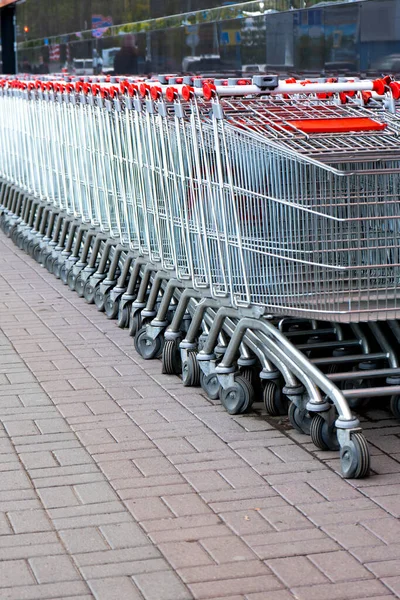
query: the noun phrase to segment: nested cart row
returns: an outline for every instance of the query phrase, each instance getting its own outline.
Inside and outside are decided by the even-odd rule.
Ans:
[[[249,411],[254,401],[262,400],[270,415],[289,414],[290,422],[322,449],[339,449],[344,477],[365,477],[369,471],[369,449],[354,412],[370,398],[389,396],[394,416],[400,417],[400,360],[397,349],[400,341],[399,270],[400,120],[397,113],[398,85],[387,78],[375,81],[279,82],[276,77],[256,77],[251,81],[185,80],[170,77],[151,81],[124,80],[120,83],[13,80],[0,81],[0,125],[1,227],[15,242],[83,298],[129,329],[138,352],[146,359],[161,357],[163,372],[180,374],[185,386],[201,385],[210,398],[219,399],[231,415]]]

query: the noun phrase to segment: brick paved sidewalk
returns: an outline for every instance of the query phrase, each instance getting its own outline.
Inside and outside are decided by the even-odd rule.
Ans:
[[[0,234],[0,600],[68,599],[73,600],[184,600],[195,599],[266,600],[339,600],[362,598],[383,600],[400,596],[400,497],[400,426],[384,411],[372,410],[364,424],[372,448],[374,475],[367,481],[346,482],[333,470],[338,468],[337,453],[318,453],[308,439],[292,431],[278,432],[261,414],[232,418],[215,402],[210,402],[198,390],[183,388],[178,378],[160,374],[160,362],[145,362],[134,352],[131,338],[15,247]]]

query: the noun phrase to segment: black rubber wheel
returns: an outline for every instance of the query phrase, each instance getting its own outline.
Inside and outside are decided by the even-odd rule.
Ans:
[[[60,278],[62,282],[66,285],[67,285],[67,279],[68,273],[66,264],[65,263],[61,265],[60,270]]]
[[[71,291],[75,291],[75,285],[77,277],[74,273],[73,270],[73,268],[70,268],[67,274],[67,284]]]
[[[146,360],[156,359],[161,355],[162,349],[162,343],[163,339],[161,336],[157,336],[154,340],[150,337],[147,332],[147,328],[143,327],[145,328],[140,329],[135,336],[134,343],[136,351]]]
[[[84,297],[86,302],[93,305],[96,289],[97,288],[93,286],[89,278],[86,282],[84,288]]]
[[[220,398],[222,404],[230,415],[239,414],[243,414],[249,410],[254,400],[254,389],[248,379],[240,375],[235,376],[234,385],[225,389],[221,389]]]
[[[104,312],[105,297],[99,286],[97,286],[94,297],[94,302],[99,312]]]
[[[221,387],[217,376],[214,372],[206,376],[201,370],[200,377],[200,383],[202,388],[207,395],[210,399],[214,400],[219,399]]]
[[[358,479],[367,477],[370,469],[370,457],[367,442],[363,433],[355,432],[351,434],[350,441],[342,447],[340,451],[341,469],[343,477],[349,479]]]
[[[58,258],[55,258],[51,264],[52,265],[51,268],[50,272],[52,272],[54,276],[58,279],[60,279],[61,265],[58,260]]]
[[[141,327],[142,322],[140,314],[140,312],[136,312],[134,315],[130,314],[129,327],[129,334],[131,337],[135,337],[135,336],[140,329]]]
[[[42,250],[42,249],[39,244],[36,244],[33,249],[32,257],[33,257],[35,261],[40,262],[40,257]]]
[[[307,410],[300,410],[293,402],[289,402],[288,415],[290,422],[295,429],[300,433],[310,435],[311,419]]]
[[[266,411],[269,415],[274,416],[280,416],[288,414],[288,401],[286,397],[282,393],[280,386],[276,382],[272,381],[267,381],[264,387],[263,392],[263,400]]]
[[[119,328],[123,329],[126,328],[129,322],[129,306],[125,305],[123,306],[119,306],[118,315],[118,321],[117,323]]]
[[[329,427],[325,419],[320,414],[316,413],[312,416],[310,428],[310,437],[315,446],[322,450],[328,450],[335,451],[339,449],[339,445],[336,434],[336,428],[333,426]]]
[[[53,271],[54,258],[51,253],[48,253],[45,258],[43,264],[49,273],[52,273]]]
[[[108,319],[113,320],[111,319],[116,319],[119,313],[119,297],[118,299],[114,301],[111,297],[110,292],[107,292],[106,296],[105,294],[104,309],[105,313]]]
[[[196,353],[192,351],[188,353],[187,359],[183,362],[182,367],[182,382],[185,387],[196,387],[200,385],[200,367],[198,362],[196,358]]]
[[[396,419],[400,420],[400,396],[398,395],[392,395],[390,399],[390,409],[392,413]]]
[[[82,298],[83,298],[84,294],[85,281],[83,279],[81,273],[79,273],[76,279],[75,284],[75,290],[78,296]]]
[[[180,351],[179,347],[180,339],[173,340],[169,340],[165,341],[163,349],[162,358],[162,373],[167,374],[174,374],[179,375],[182,371],[182,364]]]
[[[26,245],[26,249],[25,251],[32,257],[33,257],[33,253],[35,245],[35,240],[29,240]]]

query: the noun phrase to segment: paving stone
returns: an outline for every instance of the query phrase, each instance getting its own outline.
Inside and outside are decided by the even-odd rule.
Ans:
[[[103,536],[100,534],[99,530],[93,527],[87,527],[85,528],[79,528],[60,531],[60,535],[68,551],[72,554],[84,552],[95,552],[103,550],[107,550],[110,548]]]
[[[152,518],[158,519],[162,518],[166,518],[174,516],[165,503],[159,498],[155,497],[155,498],[138,499],[127,501],[126,505],[135,518],[140,521]]]
[[[29,533],[47,531],[51,531],[53,528],[44,510],[28,510],[24,511],[11,511],[7,513],[8,518],[15,533]]]
[[[108,565],[116,563],[141,561],[152,558],[161,558],[161,552],[153,545],[148,545],[146,546],[139,546],[134,548],[116,549],[86,553],[78,553],[74,555],[74,559],[79,567],[90,566]]]
[[[328,600],[346,600],[370,598],[376,600],[381,596],[387,595],[387,588],[380,582],[372,580],[360,581],[341,583],[333,583],[311,586],[298,587],[291,589],[298,600]]]
[[[132,522],[120,524],[104,525],[99,528],[111,547],[112,548],[119,548],[117,549],[146,545],[150,543],[149,538],[145,535],[140,527],[135,523]]]
[[[111,577],[109,578],[101,578],[94,580],[88,582],[89,586],[93,593],[96,600],[142,600],[143,596],[139,592],[129,577]]]
[[[31,558],[29,561],[30,566],[39,584],[61,582],[67,581],[82,580],[80,575],[70,558],[66,556],[43,556]]]
[[[205,582],[190,584],[189,587],[195,598],[203,599],[208,598],[213,598],[217,595],[224,595],[228,597],[239,592],[245,594],[253,592],[262,592],[265,594],[272,590],[278,589],[281,585],[273,575],[258,576]]]
[[[101,501],[107,502],[111,501],[116,500],[116,496],[110,485],[106,482],[102,481],[99,482],[76,485],[74,487],[75,492],[83,504],[92,503],[103,502]]]
[[[188,589],[184,586],[176,575],[169,571],[164,571],[164,572],[136,575],[132,578],[143,595],[148,600],[191,600],[192,596]]]
[[[36,583],[26,562],[22,560],[8,560],[0,563],[0,587],[3,588],[23,586]],[[0,596],[4,597],[2,591]]]
[[[271,575],[271,571],[266,565],[259,561],[256,560],[252,561],[245,561],[239,565],[237,562],[221,564],[216,565],[212,564],[199,566],[199,565],[187,568],[179,568],[178,572],[183,581],[188,584],[195,583],[200,583],[206,581],[231,579],[238,580],[245,577],[253,577],[265,575]]]
[[[254,560],[256,555],[247,547],[245,543],[235,536],[232,535],[228,537],[210,538],[201,539],[201,544],[217,563],[230,563],[234,561]]]

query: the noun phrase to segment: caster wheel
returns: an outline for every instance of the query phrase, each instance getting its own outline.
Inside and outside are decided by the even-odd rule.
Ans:
[[[60,278],[62,282],[66,285],[67,285],[67,279],[68,273],[66,264],[64,263],[60,268]]]
[[[118,319],[117,323],[119,328],[123,329],[128,326],[129,320],[129,307],[126,305],[119,307],[118,315]]]
[[[356,432],[351,434],[350,442],[344,445],[340,450],[341,470],[344,478],[349,478],[360,479],[368,476],[370,468],[370,457],[367,442],[363,434],[358,432]]]
[[[60,276],[61,270],[61,266],[56,257],[51,264],[51,271],[56,278],[59,279],[60,279],[61,275]]]
[[[220,395],[221,402],[229,414],[233,415],[238,414],[243,414],[249,410],[254,400],[254,389],[248,379],[240,375],[235,377],[234,385],[228,388],[221,390]]]
[[[339,449],[339,445],[336,434],[335,426],[329,427],[325,419],[319,414],[317,413],[312,416],[310,428],[310,436],[312,441],[316,447],[322,450],[328,450],[335,451]]]
[[[283,395],[281,390],[279,386],[273,381],[268,381],[265,386],[263,392],[263,400],[265,408],[267,412],[270,416],[279,416],[286,415],[288,411],[288,402],[287,398]]]
[[[311,419],[307,410],[300,410],[295,404],[291,402],[288,409],[288,416],[291,424],[299,433],[310,435]]]
[[[35,245],[35,244],[34,240],[30,240],[26,245],[26,252],[32,257],[33,257],[33,253]]]
[[[157,358],[161,355],[162,351],[162,340],[164,339],[159,336],[153,340],[148,334],[146,328],[141,328],[137,333],[134,340],[135,349],[145,360],[149,360]]]
[[[73,270],[72,268],[68,270],[67,277],[67,284],[71,291],[75,291],[75,285],[77,277],[73,272]]]
[[[398,395],[392,395],[390,399],[390,409],[392,413],[396,419],[400,420],[400,396]]]
[[[201,373],[199,364],[196,358],[196,352],[189,352],[187,359],[183,362],[182,367],[182,379],[184,387],[194,387],[200,385],[200,373]]]
[[[17,242],[18,235],[18,231],[16,227],[17,226],[14,226],[10,234],[11,239],[15,245],[18,245]]]
[[[162,359],[162,373],[167,374],[180,374],[182,371],[182,365],[180,352],[179,348],[180,340],[176,339],[177,340],[169,340],[165,341],[163,350]]]
[[[107,318],[111,320],[116,319],[119,313],[119,298],[115,301],[111,299],[110,293],[105,294],[104,310]]]
[[[94,298],[94,302],[99,312],[104,312],[105,297],[104,295],[101,291],[99,286],[98,286],[95,292]]]
[[[53,273],[54,258],[53,257],[51,254],[47,254],[46,256],[43,264],[49,273]]]
[[[40,257],[42,250],[38,244],[34,246],[33,253],[32,255],[35,261],[40,262]]]
[[[85,283],[84,290],[84,297],[87,303],[92,304],[94,303],[95,293],[96,293],[96,289],[89,280]]]
[[[81,274],[79,273],[76,279],[75,284],[75,290],[78,296],[81,298],[84,296],[84,292],[85,282],[82,278]]]
[[[142,322],[141,317],[139,312],[138,312],[133,315],[130,316],[129,331],[129,335],[134,338],[136,334],[139,330],[141,326]]]
[[[210,399],[215,400],[219,398],[220,394],[221,388],[217,375],[213,373],[206,375],[201,371],[200,380],[201,387]]]

